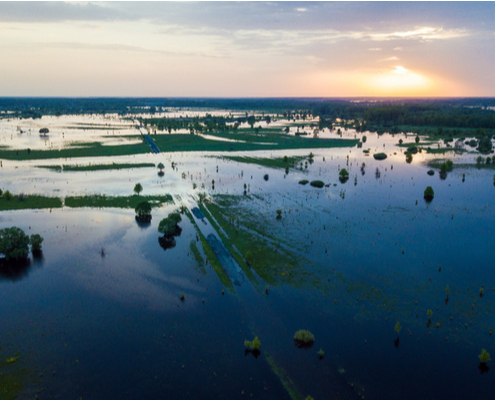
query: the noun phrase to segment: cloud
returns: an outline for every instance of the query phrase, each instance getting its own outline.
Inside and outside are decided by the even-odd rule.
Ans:
[[[296,8],[295,10],[298,12],[306,12],[307,10],[307,8]]]
[[[375,41],[383,41],[403,39],[430,40],[441,40],[457,38],[470,35],[470,33],[463,29],[448,29],[429,27],[419,27],[412,30],[389,32],[361,34],[363,39],[369,39]]]
[[[379,48],[368,48],[369,51],[380,51],[383,49]]]
[[[51,22],[74,21],[92,21],[123,20],[128,19],[132,17],[119,10],[105,5],[101,3],[79,3],[57,2],[0,2],[0,22]]]

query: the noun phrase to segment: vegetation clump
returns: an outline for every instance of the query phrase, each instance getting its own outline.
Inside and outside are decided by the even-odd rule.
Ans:
[[[309,348],[314,344],[315,338],[313,334],[307,330],[298,330],[294,335],[294,340],[296,347],[301,348]]]
[[[181,235],[182,229],[177,225],[182,219],[179,211],[175,211],[170,213],[168,217],[161,220],[158,227],[158,231],[164,235],[158,239],[160,246],[165,250],[175,247],[176,244],[175,237]]]
[[[427,171],[427,173],[429,176],[433,176],[435,173],[433,169],[431,169]]]
[[[309,183],[309,181],[305,179],[298,182],[300,185],[305,185]]]
[[[320,180],[313,180],[315,181],[311,181],[310,184],[311,186],[319,188],[323,188],[324,186],[324,182]]]
[[[377,153],[373,154],[373,156],[375,160],[383,160],[387,158],[387,155],[384,153]]]
[[[248,355],[250,352],[255,358],[259,358],[258,357],[261,353],[259,349],[261,346],[261,344],[257,336],[251,341],[245,340],[244,345],[246,347],[245,351],[245,355]]]
[[[251,350],[258,350],[261,346],[261,344],[257,336],[251,341],[245,340],[244,345],[246,347],[250,349]]]
[[[434,197],[434,192],[431,186],[429,186],[425,189],[424,194],[424,199],[427,201],[432,201]]]
[[[480,360],[481,363],[485,364],[489,361],[491,361],[491,359],[490,355],[487,351],[486,349],[482,349],[482,351],[480,355],[478,356]]]

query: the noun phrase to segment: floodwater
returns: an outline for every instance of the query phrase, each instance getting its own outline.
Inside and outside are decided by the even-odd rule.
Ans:
[[[437,174],[428,177],[426,161],[446,157],[417,153],[410,165],[396,145],[399,139],[412,143],[414,136],[368,134],[363,148],[317,149],[312,165],[288,172],[221,159],[221,153],[166,153],[98,159],[58,160],[19,162],[3,161],[1,189],[16,192],[61,196],[87,194],[129,195],[137,181],[143,185],[143,194],[174,194],[176,203],[154,210],[151,225],[137,225],[133,210],[62,209],[0,212],[0,227],[18,226],[28,233],[40,233],[44,238],[43,257],[16,271],[1,265],[0,276],[0,354],[6,358],[19,354],[18,366],[31,372],[25,383],[26,399],[42,387],[39,398],[226,398],[247,397],[270,399],[312,398],[317,399],[491,399],[495,390],[494,370],[480,374],[478,356],[483,348],[495,355],[491,329],[495,329],[495,284],[493,226],[495,219],[494,170],[454,169],[444,181]],[[197,192],[234,195],[239,201],[233,208],[268,238],[274,238],[282,248],[306,259],[305,274],[294,281],[269,287],[269,295],[247,279],[238,279],[233,294],[224,288],[209,264],[198,265],[189,246],[194,241],[206,261],[192,224],[184,216],[176,246],[165,251],[159,246],[158,222],[182,204],[194,208]],[[156,168],[86,172],[57,172],[35,167],[39,165],[101,163],[105,162],[164,162],[166,175],[159,177]],[[315,336],[315,345],[307,350],[295,347],[292,336],[299,329],[309,329]],[[278,157],[309,154],[309,150],[248,152],[235,155]],[[262,343],[260,357],[245,352],[244,340],[252,340],[257,335]],[[330,186],[319,189],[297,184],[302,179],[320,179]],[[379,162],[361,151],[367,148],[388,153],[388,159]],[[450,155],[455,163],[474,163],[477,154]],[[423,200],[425,186],[433,186],[436,198],[429,204]],[[338,181],[338,169],[346,167],[351,177],[344,185]],[[211,226],[195,219],[206,236],[214,232]],[[427,310],[432,309],[431,326],[427,326]],[[399,335],[393,330],[397,321],[403,326]],[[282,209],[282,220],[276,221],[276,209]],[[343,136],[354,137],[355,131],[346,131]],[[325,353],[321,360],[316,353],[321,348]],[[245,197],[243,185],[249,186]]]

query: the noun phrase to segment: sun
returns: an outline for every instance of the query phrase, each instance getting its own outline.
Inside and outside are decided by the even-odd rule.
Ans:
[[[375,74],[370,77],[369,82],[370,89],[382,95],[397,95],[401,96],[426,94],[431,89],[432,83],[429,78],[419,73],[410,70],[402,66],[398,65],[393,68],[393,69]]]

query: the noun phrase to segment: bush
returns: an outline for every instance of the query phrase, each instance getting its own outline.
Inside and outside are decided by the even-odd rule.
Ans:
[[[300,330],[295,333],[294,338],[295,343],[297,347],[301,348],[306,347],[311,347],[315,340],[315,339],[314,335],[310,332],[306,330]]]
[[[424,199],[428,201],[431,201],[434,197],[434,192],[431,186],[429,186],[425,189],[424,194]]]
[[[7,190],[3,195],[4,198],[9,201],[10,200],[11,200],[13,196],[10,192],[10,191]]]
[[[427,174],[431,176],[433,176],[435,173],[433,169],[431,169],[427,171]]]
[[[32,236],[31,234],[30,240],[31,248],[33,252],[37,252],[41,251],[43,239],[39,234],[33,234]]]
[[[413,159],[413,157],[411,153],[407,152],[405,153],[406,155],[406,161],[408,164],[412,163]]]
[[[311,181],[310,184],[311,186],[319,188],[323,188],[324,186],[324,182],[319,180],[313,180],[315,181]]]
[[[19,259],[26,258],[28,254],[30,241],[29,237],[25,234],[23,230],[17,227],[12,227],[10,228],[5,228],[0,230],[0,251],[4,256],[6,260],[15,259]]]
[[[182,219],[179,211],[175,211],[170,213],[168,217],[161,220],[158,227],[158,231],[165,236],[174,236],[180,228],[179,229],[178,224]]]
[[[373,156],[375,160],[383,160],[387,158],[387,155],[384,153],[375,153]]]
[[[349,174],[347,170],[345,169],[341,169],[339,172],[339,179],[341,183],[345,183],[349,178]]]
[[[267,181],[269,180],[269,175],[267,174],[264,175],[264,180]]]
[[[302,180],[298,182],[299,184],[304,185],[308,184],[310,182],[307,180]]]
[[[447,161],[441,164],[440,167],[440,171],[443,172],[451,172],[453,169],[453,163],[451,160],[447,160]]]

